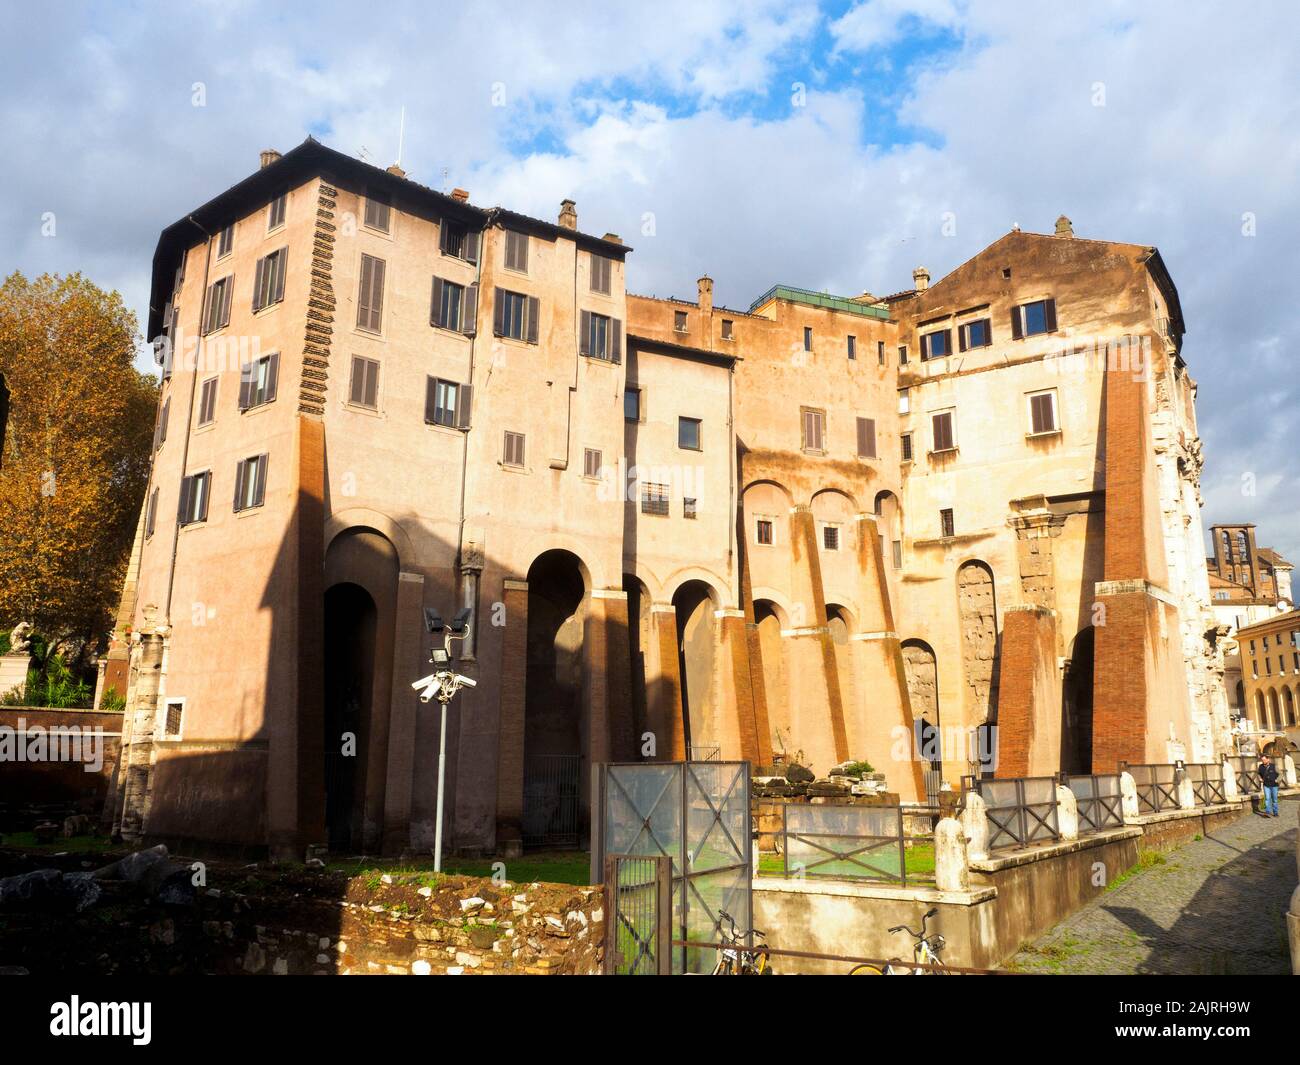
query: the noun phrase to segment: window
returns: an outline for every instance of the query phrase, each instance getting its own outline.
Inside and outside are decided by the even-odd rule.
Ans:
[[[385,261],[362,253],[361,259],[357,319],[357,328],[376,333],[381,331],[384,281],[386,266]]]
[[[264,502],[267,464],[268,455],[262,454],[240,461],[237,467],[234,504],[233,511],[238,512],[262,506]]]
[[[649,515],[666,516],[670,515],[670,501],[669,486],[663,484],[643,483],[641,491],[641,512]]]
[[[847,358],[850,360],[856,360],[856,337],[850,334],[847,338]]]
[[[509,466],[522,468],[525,463],[525,434],[509,431],[505,431],[504,435],[503,464]]]
[[[722,319],[721,326],[721,339],[730,341],[734,339],[734,321],[729,319]]]
[[[641,421],[641,390],[637,388],[626,388],[624,395],[624,415],[626,421],[637,422]]]
[[[379,194],[367,194],[364,212],[364,224],[368,227],[386,233],[390,232],[390,221],[391,201],[389,197]]]
[[[427,380],[426,393],[425,423],[464,430],[470,428],[470,417],[472,386],[430,376]]]
[[[231,297],[233,286],[233,274],[218,280],[208,287],[203,316],[203,331],[205,335],[228,325],[230,313]]]
[[[989,319],[982,319],[963,324],[959,329],[959,347],[962,352],[972,348],[991,346],[991,323]]]
[[[1012,339],[1018,339],[1039,334],[1055,332],[1057,327],[1055,303],[1053,299],[1047,299],[1016,306],[1011,309]]]
[[[348,403],[371,409],[377,409],[377,394],[379,367],[379,361],[359,356],[353,356],[351,363],[351,377]]]
[[[180,738],[182,734],[182,723],[184,707],[184,699],[167,699],[165,703],[164,732],[165,737],[176,739]]]
[[[539,304],[537,298],[498,288],[495,292],[494,319],[494,335],[537,344]]]
[[[953,421],[953,413],[949,411],[932,414],[932,451],[939,452],[954,450],[956,446],[955,441]]]
[[[686,332],[688,328],[688,317],[686,311],[676,311],[674,315],[674,327],[677,332]]]
[[[902,545],[901,540],[895,540],[891,542],[892,554],[892,563],[894,569],[902,569]]]
[[[609,296],[611,289],[612,259],[592,252],[590,266],[590,291]]]
[[[678,448],[698,451],[702,449],[702,423],[700,419],[685,417],[678,417]]]
[[[756,542],[761,545],[766,545],[771,546],[774,542],[773,534],[774,528],[774,524],[772,520],[767,518],[759,518],[756,522]]]
[[[622,324],[618,319],[584,310],[580,314],[579,347],[580,354],[599,359],[615,362],[621,362]]]
[[[940,522],[941,536],[945,538],[950,538],[955,535],[954,514],[952,509],[940,509]]]
[[[859,457],[866,458],[877,458],[875,419],[860,417],[857,420],[857,452]]]
[[[150,537],[154,534],[156,522],[157,507],[159,498],[159,488],[154,488],[150,495],[146,509],[145,522],[145,534],[146,538]]]
[[[233,239],[234,227],[233,223],[221,230],[218,239],[218,245],[217,258],[219,259],[229,255],[233,248]]]
[[[523,233],[507,229],[505,233],[505,268],[516,272],[527,273],[528,267],[528,236]]]
[[[198,415],[198,426],[204,426],[214,421],[218,378],[214,376],[204,381],[201,385]]]
[[[886,352],[885,343],[883,340],[878,342],[877,346],[878,364],[880,366],[884,366],[886,361]]]
[[[268,210],[268,233],[284,224],[286,215],[287,199],[287,193],[283,193],[271,201]]]
[[[805,351],[812,351],[813,331],[811,327],[804,327],[804,335],[803,346]]]
[[[898,349],[899,366],[906,365],[908,362],[908,349],[906,345],[900,345]]]
[[[913,447],[912,434],[910,432],[901,434],[900,438],[901,456],[902,461],[908,462],[913,460]]]
[[[910,396],[908,388],[898,389],[898,414],[908,414],[910,411]]]
[[[247,365],[241,371],[239,406],[241,412],[273,401],[276,397],[278,380],[278,353],[273,353]]]
[[[1031,435],[1049,434],[1056,433],[1058,429],[1056,413],[1056,395],[1054,390],[1028,395]]]
[[[683,502],[683,518],[694,521],[697,517],[697,499],[692,497],[684,497]]]
[[[1001,271],[1001,276],[1003,280],[1010,280],[1012,275],[1011,268],[1007,267],[1003,267]]]
[[[824,411],[802,408],[802,450],[810,452],[820,452],[824,450],[825,415]]]
[[[170,396],[163,402],[155,429],[155,436],[154,447],[155,451],[162,446],[166,439],[168,430],[170,403]]]
[[[946,329],[923,335],[921,339],[921,361],[945,357],[951,353],[951,331]]]
[[[433,326],[461,332],[466,335],[473,335],[476,329],[478,285],[464,286],[435,277],[432,283],[431,314],[430,321]]]
[[[595,479],[599,478],[602,465],[602,452],[597,449],[588,448],[584,450],[584,477]]]
[[[287,247],[278,250],[258,260],[256,270],[252,309],[255,312],[283,300],[287,257]]]
[[[479,242],[480,234],[476,231],[469,231],[464,226],[452,221],[444,219],[441,226],[440,239],[440,252],[476,265],[479,257]]]
[[[822,530],[823,534],[823,549],[830,551],[835,551],[839,550],[839,527],[835,525],[825,525]]]
[[[182,481],[178,509],[178,524],[183,525],[207,521],[208,501],[211,475],[210,470],[184,477]]]

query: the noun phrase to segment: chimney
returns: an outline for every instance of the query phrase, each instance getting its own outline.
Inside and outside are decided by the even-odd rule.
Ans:
[[[386,172],[400,178],[405,178],[406,172],[396,163],[395,163],[386,168]]]
[[[566,199],[561,201],[561,207],[558,219],[558,226],[572,230],[577,230],[577,221],[576,204],[574,200],[570,199]]]
[[[1055,235],[1059,237],[1074,238],[1074,233],[1071,221],[1067,216],[1061,214],[1056,221],[1055,226]]]
[[[452,190],[451,195],[452,198],[460,202],[467,202],[469,198],[469,194],[467,190],[457,187]]]
[[[603,238],[605,241],[616,244],[623,244],[621,237],[617,234],[607,232]]]
[[[711,315],[713,307],[713,280],[706,275],[698,278],[698,302],[702,317]]]
[[[923,266],[918,266],[913,272],[914,287],[917,292],[925,291],[928,287],[931,275],[927,268]]]
[[[272,149],[268,149],[260,152],[260,168],[265,168],[280,160],[282,157],[279,151]]]

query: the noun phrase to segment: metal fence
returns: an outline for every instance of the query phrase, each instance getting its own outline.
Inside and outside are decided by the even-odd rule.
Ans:
[[[671,859],[671,906],[672,940],[713,942],[721,938],[720,910],[729,912],[741,930],[752,927],[752,864],[749,762],[680,762],[676,763],[606,763],[593,767],[592,861],[594,878],[603,875],[605,855],[665,857]],[[712,971],[717,952],[681,945],[671,951],[673,973]]]
[[[721,752],[720,745],[703,745],[691,744],[689,750],[689,761],[717,762],[721,760]]]
[[[1242,795],[1252,795],[1260,792],[1262,787],[1258,772],[1258,756],[1246,755],[1233,755],[1226,758],[1235,773],[1238,792]]]
[[[1057,814],[1055,777],[1037,777],[994,779],[976,779],[968,777],[963,780],[964,789],[976,791],[984,801],[990,826],[989,850],[994,850],[1028,846],[1033,844],[1058,840],[1060,836]]]
[[[581,807],[580,783],[581,755],[557,755],[553,756],[535,756],[526,760],[524,779],[524,802],[521,831],[524,846],[562,846],[575,847],[579,844]]]
[[[1124,826],[1120,774],[1086,774],[1081,775],[1064,775],[1062,781],[1075,796],[1078,815],[1078,829],[1081,836]]]
[[[671,973],[672,959],[671,937],[672,927],[672,859],[665,856],[608,855],[605,859],[604,890],[608,932],[603,962],[603,972],[607,975],[665,975]]]
[[[906,885],[906,845],[901,807],[840,804],[803,805],[786,803],[783,808],[782,845],[785,875],[880,881]]]
[[[1150,814],[1179,808],[1176,776],[1177,768],[1176,764],[1131,764],[1120,762],[1121,772],[1128,772],[1134,780],[1138,802],[1139,814]]]
[[[1191,781],[1195,805],[1202,806],[1216,805],[1226,802],[1226,797],[1224,787],[1223,768],[1221,763],[1185,763],[1184,768],[1187,778]]]

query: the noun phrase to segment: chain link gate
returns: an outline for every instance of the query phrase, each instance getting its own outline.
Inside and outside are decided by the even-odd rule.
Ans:
[[[604,975],[666,975],[671,973],[672,862],[670,858],[623,855],[607,855],[604,864],[604,882],[607,937],[603,965]]]

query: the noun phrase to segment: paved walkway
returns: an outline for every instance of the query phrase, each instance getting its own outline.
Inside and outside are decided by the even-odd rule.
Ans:
[[[1295,858],[1298,801],[1283,799],[1278,819],[1249,815],[1203,839],[1191,841],[1166,854],[1147,854],[1140,866],[1092,902],[1015,955],[1007,967],[1029,972],[1087,974],[1290,974],[1290,965],[1284,914],[1297,881]]]

